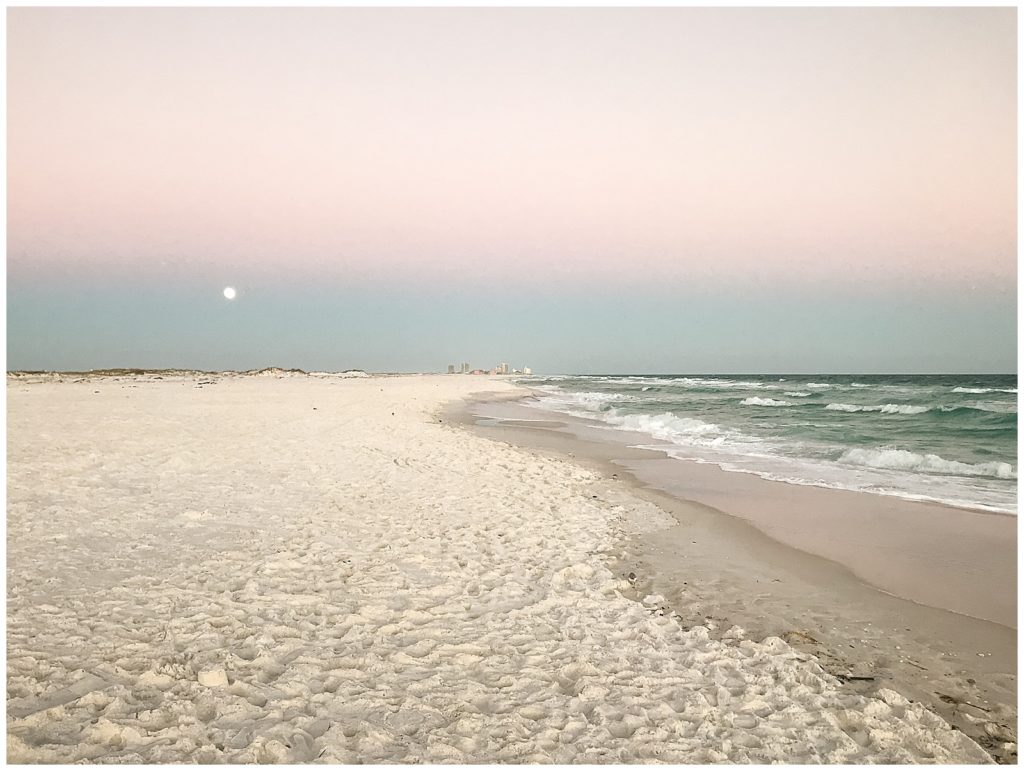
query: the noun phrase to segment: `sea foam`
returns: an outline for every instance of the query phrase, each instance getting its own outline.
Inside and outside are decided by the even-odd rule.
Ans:
[[[750,397],[744,399],[740,402],[742,405],[753,406],[789,406],[791,403],[787,401],[770,398]]]
[[[892,404],[878,405],[854,405],[842,403],[830,403],[824,408],[828,410],[854,413],[855,412],[878,412],[884,414],[920,414],[933,409],[929,406]]]
[[[618,393],[588,392],[568,392],[560,389],[556,391],[550,391],[548,396],[541,397],[541,400],[558,405],[581,407],[592,412],[599,412],[609,408],[612,402],[636,400],[635,396]]]
[[[994,388],[982,388],[960,387],[956,387],[951,390],[955,393],[980,394],[996,392],[1009,393],[1019,393],[1017,388],[1000,389]]]
[[[688,388],[699,389],[760,389],[771,388],[768,384],[758,381],[737,381],[729,379],[686,377],[670,379],[668,382]]]
[[[929,454],[924,455],[893,448],[866,449],[855,448],[845,451],[839,459],[839,463],[882,469],[965,476],[992,477],[1003,479],[1016,479],[1017,475],[1011,464],[1003,462],[990,462],[971,464],[943,459],[939,455]]]
[[[640,414],[622,415],[613,411],[604,416],[608,422],[622,429],[645,433],[655,438],[675,443],[702,446],[719,446],[725,442],[725,437],[721,435],[721,429],[718,425],[693,418],[680,417],[668,412],[657,415]]]
[[[870,385],[852,378],[805,384],[804,377],[783,383],[772,377],[653,376],[579,377],[577,383],[551,382],[538,406],[601,422],[610,428],[645,434],[679,449],[673,456],[712,462],[727,470],[747,472],[781,482],[857,490],[1016,513],[1016,404],[1012,379],[937,381],[933,378],[885,380]],[[984,387],[983,396],[969,396]],[[897,442],[901,450],[888,447]]]

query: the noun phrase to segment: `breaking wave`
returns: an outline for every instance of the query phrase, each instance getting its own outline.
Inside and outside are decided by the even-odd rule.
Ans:
[[[843,453],[838,462],[878,469],[888,469],[935,474],[966,476],[991,477],[1002,479],[1017,479],[1017,474],[1011,464],[997,461],[973,464],[947,460],[933,454],[922,455],[904,450],[890,448],[870,449],[854,448]]]
[[[956,387],[951,390],[955,393],[981,394],[997,392],[1008,393],[1019,393],[1017,388],[1000,389],[994,388]]]
[[[739,381],[728,379],[689,377],[673,378],[668,382],[688,388],[697,390],[710,389],[763,389],[772,387],[762,381]]]
[[[680,417],[668,412],[657,415],[640,414],[620,415],[614,411],[604,416],[606,421],[621,429],[645,433],[655,438],[674,443],[710,447],[718,447],[725,443],[726,438],[718,425],[693,418]]]
[[[783,400],[779,400],[771,398],[749,397],[741,401],[741,405],[754,406],[790,406],[790,402]]]
[[[1015,379],[887,376],[868,384],[855,377],[821,378],[807,382],[808,375],[781,380],[776,376],[665,375],[661,376],[585,376],[568,383],[553,379],[546,384],[532,382],[540,407],[601,422],[605,428],[643,434],[673,449],[672,456],[714,463],[727,470],[752,473],[781,482],[833,487],[1016,513],[1017,449],[1017,401]]]
[[[878,412],[884,414],[902,414],[906,415],[915,414],[919,414],[930,411],[933,408],[929,406],[890,404],[880,405],[854,405],[842,403],[830,403],[824,408],[828,410],[854,413],[855,412]]]
[[[569,407],[581,407],[587,411],[598,412],[611,408],[611,404],[615,402],[635,400],[636,397],[619,393],[583,392],[573,392],[557,391],[541,399],[548,402]]]

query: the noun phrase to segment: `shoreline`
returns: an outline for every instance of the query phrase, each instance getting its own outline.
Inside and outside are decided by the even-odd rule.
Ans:
[[[606,429],[635,431],[639,437],[658,437],[653,443],[671,457],[714,465],[721,469],[794,485],[868,493],[968,510],[1017,515],[1016,388],[995,387],[1010,384],[1006,376],[994,377],[982,388],[961,387],[978,380],[954,376],[918,379],[908,376],[885,376],[885,382],[859,382],[848,376],[825,376],[822,383],[806,382],[806,391],[781,391],[796,384],[794,378],[749,376],[744,380],[680,376],[602,376],[594,378],[550,378],[531,385],[538,407],[580,418]],[[765,398],[766,393],[790,398]]]
[[[659,448],[672,451],[676,446],[643,433],[611,428],[598,421],[535,407],[526,400],[505,399],[486,416],[508,427],[548,429],[597,445],[617,448],[609,457],[649,485],[674,497],[700,503],[744,520],[774,540],[803,551],[839,563],[874,588],[923,605],[940,608],[1015,629],[1017,621],[1016,573],[1017,516],[1008,513],[872,493],[769,480],[752,473],[727,470],[699,458],[671,457]]]
[[[831,676],[797,642],[721,629],[714,618],[684,619],[668,610],[678,599],[649,584],[658,571],[633,568],[629,548],[674,529],[676,520],[629,485],[599,474],[586,460],[568,462],[478,435],[445,418],[447,407],[486,391],[523,392],[508,382],[467,382],[441,377],[152,377],[98,382],[8,382],[8,762],[260,763],[845,763],[988,762],[991,754],[926,707],[884,686],[869,694]]]
[[[668,598],[668,604],[685,624],[710,624],[721,635],[737,624],[754,639],[774,635],[811,654],[834,676],[855,678],[845,686],[867,694],[888,687],[922,703],[980,743],[1000,762],[1016,762],[1016,749],[1003,748],[1007,735],[1016,736],[1016,630],[1004,625],[906,599],[864,581],[844,564],[781,540],[723,506],[711,506],[688,495],[683,482],[665,485],[665,466],[698,465],[612,439],[608,430],[579,431],[583,420],[553,412],[525,408],[508,394],[495,398],[478,398],[449,406],[447,419],[461,422],[468,430],[540,453],[580,463],[674,516],[677,525],[653,534],[626,539],[620,560],[620,575],[634,574],[637,596],[654,591]],[[728,487],[735,478],[752,476],[714,468],[715,475],[705,475],[703,493],[713,484]],[[984,517],[1014,517],[987,512],[971,512]],[[848,492],[869,500],[882,496]],[[766,485],[790,486],[758,479]]]

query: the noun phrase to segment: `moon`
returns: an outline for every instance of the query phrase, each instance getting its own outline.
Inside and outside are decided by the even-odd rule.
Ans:
[[[231,300],[235,299],[237,293],[235,287],[228,286],[223,289],[223,295],[226,299]]]

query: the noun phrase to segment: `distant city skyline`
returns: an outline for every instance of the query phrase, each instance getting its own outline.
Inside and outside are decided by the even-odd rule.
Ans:
[[[1017,372],[1017,45],[1015,8],[20,8],[8,9],[8,369],[135,367],[362,369],[369,371],[443,371],[444,363],[489,362],[494,351],[543,373],[844,373]]]
[[[531,368],[525,365],[520,368],[515,367],[506,362],[503,362],[495,366],[486,369],[478,367],[472,367],[468,362],[464,362],[458,367],[452,363],[447,366],[447,374],[480,374],[503,375],[529,375],[533,374]]]

